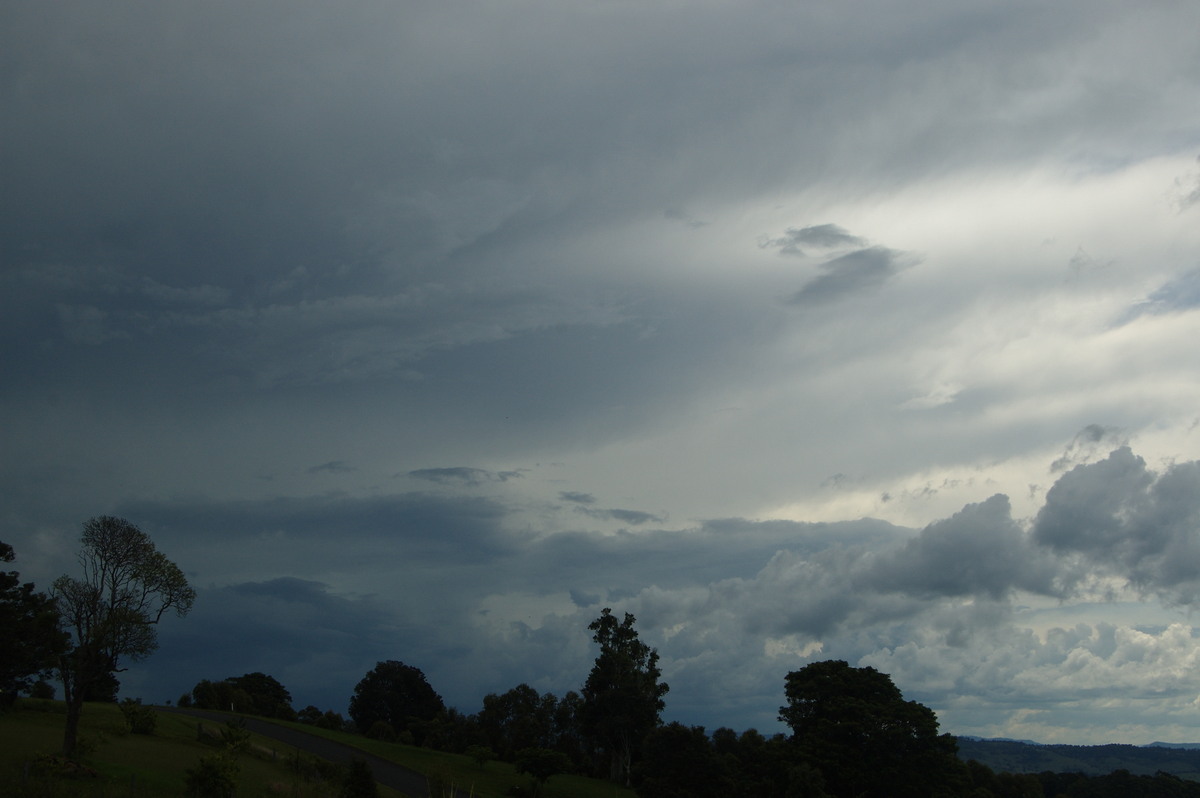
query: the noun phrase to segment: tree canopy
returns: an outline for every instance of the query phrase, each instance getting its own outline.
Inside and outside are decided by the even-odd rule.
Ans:
[[[398,733],[411,729],[420,721],[432,720],[445,709],[443,701],[430,685],[422,671],[399,661],[390,660],[378,663],[355,687],[349,706],[349,713],[359,730],[365,734],[378,721],[386,721]]]
[[[586,735],[609,755],[611,778],[628,784],[633,757],[646,734],[658,725],[665,703],[663,697],[670,688],[660,680],[661,671],[658,665],[659,654],[640,640],[634,627],[635,617],[628,612],[620,622],[606,607],[599,618],[589,625],[600,651],[582,690],[581,722]]]
[[[18,571],[0,571],[0,703],[14,698],[18,692],[29,690],[36,678],[47,674],[55,667],[58,658],[65,647],[65,639],[59,627],[58,615],[53,599],[42,592],[36,592],[33,583],[21,583]],[[0,541],[0,562],[8,563],[16,559],[12,546]]]
[[[67,704],[67,720],[64,732],[63,754],[73,755],[82,703],[93,687],[111,678],[114,672],[122,670],[121,659],[136,661],[145,658],[157,648],[156,626],[169,610],[183,617],[191,608],[196,595],[179,568],[162,554],[146,534],[125,519],[102,515],[85,522],[78,557],[83,572],[81,579],[65,575],[54,581],[53,594],[65,626],[71,638],[68,651],[60,658],[59,667]]]
[[[503,759],[511,759],[517,751],[528,748],[552,748],[555,741],[555,727],[557,700],[553,694],[542,695],[527,684],[521,684],[502,694],[489,694],[484,697],[482,710],[478,713],[478,723],[487,737],[489,745]]]
[[[290,720],[296,719],[296,713],[291,705],[292,698],[288,690],[275,678],[259,671],[236,677],[229,677],[219,682],[202,680],[190,692],[190,703],[197,708],[227,710],[268,717]]]
[[[914,701],[906,701],[889,676],[869,667],[855,668],[840,659],[812,663],[787,675],[785,685],[786,705],[780,708],[779,718],[790,726],[801,757],[820,771],[831,796],[935,796],[954,787],[954,773],[961,769],[955,756],[956,745],[951,735],[938,735],[938,721],[933,711]]]

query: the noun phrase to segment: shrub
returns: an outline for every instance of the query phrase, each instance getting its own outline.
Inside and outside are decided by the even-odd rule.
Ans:
[[[56,692],[55,688],[48,682],[44,680],[38,680],[30,687],[29,694],[30,698],[45,700],[54,700]]]
[[[185,777],[186,795],[190,798],[233,798],[235,791],[239,767],[232,757],[226,753],[202,756],[196,766],[188,770]]]
[[[475,761],[478,767],[483,770],[487,762],[495,758],[495,753],[489,746],[475,745],[471,745],[465,751],[466,755]]]
[[[370,767],[363,759],[354,758],[351,763],[343,784],[341,798],[377,798],[378,790]]]
[[[141,699],[125,698],[120,705],[120,709],[130,732],[136,734],[153,735],[156,727],[156,715],[153,710],[142,705]]]
[[[227,721],[225,728],[220,729],[221,738],[227,750],[233,755],[244,752],[249,747],[250,734],[243,719]]]
[[[372,725],[367,732],[366,736],[371,739],[379,740],[385,742],[396,742],[396,734],[391,724],[383,720],[377,720]]]

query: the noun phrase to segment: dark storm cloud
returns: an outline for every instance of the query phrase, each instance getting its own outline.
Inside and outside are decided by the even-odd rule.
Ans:
[[[1077,466],[1062,476],[1047,493],[1045,504],[1036,517],[1033,530],[1034,541],[1061,554],[1081,557],[1089,566],[1127,579],[1132,586],[1145,593],[1158,594],[1171,602],[1193,607],[1200,599],[1200,461],[1174,464],[1157,474],[1127,447],[1121,447],[1099,462]]]
[[[1121,447],[1126,444],[1120,429],[1091,424],[1081,430],[1066,447],[1062,455],[1050,464],[1050,473],[1060,473],[1074,466],[1093,459],[1100,452],[1111,451],[1113,446]]]
[[[309,468],[307,473],[316,474],[323,472],[334,473],[352,473],[358,469],[347,465],[344,461],[338,460],[334,460],[315,466]]]
[[[510,510],[494,502],[408,495],[385,499],[331,499],[282,503],[132,508],[183,563],[204,551],[186,543],[201,528],[218,530],[259,561],[265,554],[244,543],[258,532],[287,527],[287,542],[314,538],[336,541],[321,566],[334,570],[355,569],[363,585],[389,556],[405,568],[388,572],[388,599],[336,594],[324,583],[290,577],[202,590],[204,612],[172,627],[171,649],[217,651],[180,670],[190,682],[258,670],[274,673],[304,702],[333,705],[378,658],[399,658],[419,664],[459,706],[471,711],[484,693],[539,679],[540,689],[577,689],[590,657],[586,627],[601,603],[633,611],[647,640],[658,646],[683,697],[673,706],[700,721],[704,702],[729,700],[710,694],[708,674],[729,656],[782,640],[819,643],[821,655],[860,658],[877,651],[897,673],[919,673],[923,665],[900,654],[919,639],[934,650],[993,657],[983,641],[997,634],[995,646],[1027,646],[1038,662],[1056,662],[1083,648],[1104,659],[1117,655],[1102,637],[1040,642],[1012,638],[1011,611],[1019,593],[1062,599],[1089,589],[1093,575],[1120,574],[1136,587],[1184,603],[1199,600],[1200,462],[1178,464],[1157,475],[1125,447],[1094,464],[1078,466],[1057,479],[1030,533],[1013,520],[1008,499],[999,494],[917,531],[875,521],[808,524],[787,521],[713,520],[688,530],[649,529],[637,534],[561,533],[542,538],[514,539],[499,532]],[[480,604],[513,593],[564,597],[561,608],[548,615],[504,615],[503,604]],[[414,545],[395,529],[418,526],[452,541],[440,550]],[[450,586],[435,611],[419,598]],[[256,642],[239,651],[226,643],[245,634]],[[480,625],[464,638],[459,626],[472,615]],[[747,690],[769,689],[747,674]],[[1104,430],[1083,430],[1081,436],[1105,438]],[[971,689],[994,693],[996,685],[980,683]],[[324,683],[314,673],[332,667]]]
[[[204,580],[222,568],[205,553],[205,544],[218,540],[244,548],[251,560],[243,570],[235,562],[228,561],[222,569],[239,573],[270,568],[276,572],[311,573],[337,564],[351,568],[378,561],[403,562],[415,557],[428,564],[436,562],[468,562],[505,555],[515,543],[499,526],[507,511],[498,503],[479,497],[444,497],[416,493],[372,498],[354,498],[336,495],[237,502],[130,502],[118,507],[119,514],[135,521],[166,541],[166,549],[179,552],[180,562],[206,561]],[[329,547],[321,562],[306,561],[305,549],[312,545]]]
[[[877,590],[903,592],[922,598],[977,595],[1000,601],[1019,589],[1038,594],[1051,595],[1056,593],[1053,582],[1055,573],[1050,561],[1032,547],[1028,538],[1012,518],[1009,498],[998,494],[984,502],[968,506],[950,518],[931,524],[891,557],[882,557],[865,580]]]
[[[801,306],[818,305],[836,301],[848,296],[878,287],[899,271],[902,261],[901,253],[882,247],[871,247],[846,254],[828,261],[820,266],[826,273],[815,278],[808,283],[789,300],[791,304]]]
[[[1067,303],[1005,331],[1045,295],[1028,237],[1009,217],[1026,218],[1096,253],[1110,289],[1140,295],[1129,252],[1155,264],[1195,249],[1168,219],[1120,229],[1128,251],[1106,251],[1080,218],[1099,229],[1163,157],[1194,156],[1196,6],[1167,2],[1145,5],[886,3],[833,12],[817,4],[492,3],[259,1],[194,3],[68,0],[0,4],[0,363],[0,535],[43,564],[70,559],[79,517],[113,511],[141,524],[202,591],[192,617],[166,627],[155,667],[170,698],[197,681],[264,669],[284,681],[299,701],[343,710],[350,688],[378,658],[411,660],[468,711],[484,693],[527,680],[542,689],[577,689],[592,659],[587,625],[603,601],[631,609],[674,671],[670,709],[691,704],[695,723],[738,723],[754,702],[773,724],[781,673],[812,656],[887,656],[904,673],[955,683],[941,671],[942,639],[960,647],[973,698],[1015,688],[1005,658],[1060,663],[1074,651],[1119,652],[1108,636],[1007,634],[991,650],[979,642],[1004,626],[1019,593],[1087,587],[1114,574],[1182,602],[1189,596],[1191,470],[1181,465],[1125,491],[1118,472],[1083,471],[1057,493],[1040,540],[1022,534],[999,496],[917,531],[869,519],[828,525],[720,517],[823,501],[802,488],[829,473],[875,474],[835,497],[857,516],[877,506],[855,495],[891,491],[887,513],[930,513],[901,483],[924,468],[1046,451],[1045,389],[1096,402],[1067,425],[1117,417],[1136,435],[1157,409],[1113,413],[1109,383],[1081,386],[1024,363],[1052,318],[1070,321],[1082,306]],[[721,247],[795,220],[867,218],[891,210],[913,215],[905,246],[929,247],[931,290],[870,317],[811,313],[787,313],[771,296],[808,308],[862,296],[892,281],[907,257],[831,223],[797,226],[761,242],[766,269],[732,270]],[[958,401],[950,414],[891,414],[910,381],[943,383],[912,396],[1001,395],[978,381],[1009,381],[1013,415]],[[1181,315],[1198,303],[1183,259],[1139,312]],[[1120,442],[1086,430],[1055,465],[1057,475]],[[1194,212],[1200,191],[1191,172],[1174,190],[1179,219]],[[1002,350],[1006,361],[984,378],[970,366]],[[543,463],[527,473],[452,465]],[[732,399],[755,413],[712,415]],[[953,281],[938,272],[959,257],[965,264]],[[678,530],[665,519],[716,517]],[[1144,383],[1122,367],[1121,391]]]
[[[671,588],[715,582],[732,577],[753,577],[781,549],[806,555],[870,542],[880,546],[909,536],[909,531],[884,522],[869,520],[823,524],[812,524],[787,521],[758,522],[744,519],[725,519],[702,524],[699,528],[678,530],[658,529],[608,535],[574,532],[557,534],[531,544],[526,552],[530,569],[546,573],[550,585],[558,584],[588,592],[635,592],[649,585]]]
[[[660,523],[665,519],[661,517],[647,512],[622,509],[600,509],[585,507],[577,507],[576,510],[592,518],[607,520],[613,520],[633,526],[638,526],[653,522]]]
[[[218,588],[199,588],[194,610],[185,619],[163,625],[160,632],[161,647],[155,658],[153,692],[145,698],[160,701],[180,695],[202,679],[217,680],[256,671],[272,674],[289,689],[298,708],[310,704],[344,713],[352,686],[378,661],[407,652],[412,656],[428,650],[428,636],[419,626],[405,625],[395,616],[393,608],[376,598],[335,595],[321,582],[281,577],[270,581],[240,583]],[[148,678],[135,667],[130,675],[135,678]]]
[[[459,484],[469,486],[478,486],[488,482],[504,482],[521,476],[521,471],[509,471],[497,472],[471,467],[446,467],[419,469],[406,472],[409,477],[441,484]]]
[[[807,253],[802,247],[809,246],[821,249],[848,248],[860,248],[866,246],[867,240],[861,237],[853,235],[839,225],[827,223],[800,228],[789,228],[783,236],[762,241],[759,247],[777,249],[782,255],[803,256]]]
[[[568,590],[572,601],[578,608],[585,608],[593,606],[597,604],[601,601],[602,597],[599,593],[587,593],[574,589]]]

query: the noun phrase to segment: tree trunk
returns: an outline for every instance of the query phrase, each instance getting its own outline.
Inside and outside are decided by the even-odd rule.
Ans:
[[[91,675],[95,671],[90,665],[93,658],[86,655],[88,653],[77,650],[63,656],[60,661],[60,674],[64,689],[64,697],[66,705],[66,721],[64,729],[62,753],[64,757],[73,758],[78,741],[78,729],[82,713],[82,709],[88,686],[94,679]]]
[[[71,758],[75,752],[78,736],[78,728],[82,711],[82,692],[76,684],[73,692],[68,685],[64,683],[64,688],[67,692],[66,699],[66,720],[64,731],[62,752],[64,757]]]

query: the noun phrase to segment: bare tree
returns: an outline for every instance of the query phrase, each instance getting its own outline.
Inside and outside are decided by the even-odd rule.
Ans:
[[[79,580],[65,575],[54,581],[53,590],[64,625],[71,636],[71,646],[61,658],[59,668],[68,709],[63,744],[63,755],[73,755],[82,708],[89,686],[121,670],[121,660],[139,661],[157,649],[156,625],[170,609],[181,617],[189,611],[196,595],[179,568],[158,551],[147,535],[127,520],[102,515],[84,523],[79,560],[84,575]]]

